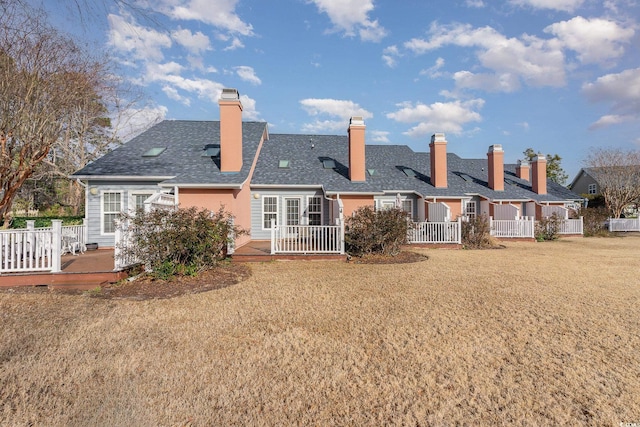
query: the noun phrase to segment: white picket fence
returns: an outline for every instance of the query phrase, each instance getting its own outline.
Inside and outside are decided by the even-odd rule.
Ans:
[[[274,220],[271,221],[271,254],[345,254],[344,235],[344,222],[334,225],[325,225],[321,226],[313,225],[276,225]]]
[[[640,218],[609,218],[609,232],[627,232],[640,231]]]
[[[131,254],[130,250],[133,245],[133,241],[132,237],[133,229],[127,220],[118,221],[115,231],[114,263],[114,270],[121,270],[139,263],[140,261]]]
[[[560,228],[558,232],[561,235],[583,235],[584,226],[583,225],[583,217],[576,219],[566,219],[560,222]]]
[[[491,235],[500,238],[534,238],[535,234],[536,222],[533,217],[523,217],[522,219],[514,220],[496,220],[490,218]],[[559,227],[558,234],[563,235],[583,235],[583,217],[576,219],[563,219],[559,221]]]
[[[461,219],[454,222],[413,222],[409,224],[408,239],[409,243],[418,244],[461,244]]]
[[[495,220],[490,216],[490,234],[495,237],[502,238],[534,238],[535,228],[535,221],[533,217],[523,217],[522,219],[514,220]]]
[[[75,253],[73,254],[84,252],[86,241],[86,225],[62,226],[62,220],[52,220],[52,227],[42,228],[34,228],[34,221],[27,221],[27,229],[20,229],[4,230],[0,231],[0,273],[49,272],[61,272],[61,256],[68,252]]]

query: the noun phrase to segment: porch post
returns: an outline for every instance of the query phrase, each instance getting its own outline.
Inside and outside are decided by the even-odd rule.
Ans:
[[[276,231],[275,227],[276,227],[275,223],[275,219],[272,218],[271,221],[271,254],[273,255],[275,254],[276,244],[275,246]]]
[[[83,238],[81,243],[85,245],[88,243],[88,222],[87,218],[84,218],[83,221],[83,226],[82,224],[83,229],[82,236]]]
[[[338,220],[340,227],[340,254],[345,254],[345,221],[340,219],[338,219]]]
[[[459,216],[457,220],[457,242],[458,244],[462,244],[462,229],[461,224],[462,220],[460,216]]]
[[[52,237],[51,258],[52,272],[56,273],[61,271],[61,252],[62,244],[61,240],[62,232],[62,220],[52,220]]]

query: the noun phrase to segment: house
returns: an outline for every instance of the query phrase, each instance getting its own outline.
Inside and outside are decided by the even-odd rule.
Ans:
[[[546,178],[546,158],[541,154],[530,163],[504,164],[504,152],[500,144],[491,145],[485,159],[463,159],[447,150],[446,136],[441,133],[434,134],[423,152],[415,152],[405,145],[366,145],[366,125],[361,117],[351,117],[346,135],[270,134],[266,122],[242,122],[242,106],[236,89],[224,89],[219,101],[220,121],[163,121],[72,175],[86,185],[86,212],[89,241],[98,243],[102,247],[114,247],[114,220],[120,211],[140,207],[154,195],[170,193],[181,207],[193,206],[216,210],[223,206],[235,216],[235,224],[251,232],[236,242],[237,248],[250,240],[266,240],[270,239],[272,219],[277,225],[326,225],[350,215],[359,207],[367,205],[382,209],[399,205],[416,221],[449,221],[461,216],[490,215],[497,219],[539,218],[557,211],[566,212],[566,208],[581,197]]]
[[[569,187],[574,193],[586,196],[595,196],[600,195],[600,188],[597,181],[596,176],[596,172],[595,168],[582,168],[571,183]]]
[[[591,201],[595,198],[602,195],[601,184],[599,181],[598,174],[601,168],[595,167],[581,169],[571,183],[569,187],[573,192],[587,198],[587,200]],[[631,203],[623,209],[623,214],[628,215],[638,215],[638,203]],[[636,173],[638,166],[624,166],[624,171],[628,171],[629,176],[633,176],[634,173]]]

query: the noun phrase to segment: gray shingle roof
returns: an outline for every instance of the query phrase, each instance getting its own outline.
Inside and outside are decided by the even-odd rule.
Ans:
[[[265,122],[243,122],[243,166],[239,173],[222,173],[214,159],[202,156],[204,146],[213,144],[219,146],[220,138],[220,127],[218,121],[179,121],[165,120],[73,174],[73,176],[93,177],[128,176],[141,178],[146,176],[167,177],[166,184],[202,184],[235,185],[243,183],[247,178],[261,138],[266,127]],[[144,152],[156,147],[167,147],[158,157],[143,157]]]
[[[488,187],[488,159],[463,159],[452,153],[447,153],[448,173],[448,188],[435,188],[430,181],[430,154],[425,152],[415,152],[406,146],[394,145],[370,145],[366,147],[366,169],[374,171],[373,175],[366,173],[366,182],[351,182],[348,178],[348,136],[271,134],[269,140],[264,143],[252,180],[252,186],[281,186],[285,185],[322,186],[329,193],[362,192],[376,193],[401,191],[406,192],[416,192],[424,196],[449,197],[461,197],[472,194],[479,194],[495,200],[520,200],[553,201],[581,198],[558,184],[548,181],[548,195],[539,195],[533,192],[530,181],[518,179],[515,173],[516,165],[505,164],[505,191],[494,191]],[[336,169],[324,169],[323,161],[330,158],[336,162]],[[279,160],[290,160],[290,168],[278,168]],[[404,168],[412,169],[416,176],[407,176]]]
[[[407,146],[395,145],[367,145],[366,150],[366,169],[374,171],[372,175],[367,171],[365,182],[351,182],[348,177],[348,136],[335,135],[271,134],[263,144],[251,182],[251,186],[287,186],[322,187],[329,193],[348,193],[416,192],[426,197],[460,197],[477,194],[496,200],[521,200],[552,201],[581,199],[577,194],[548,180],[548,195],[539,195],[533,192],[529,181],[518,179],[515,174],[516,165],[505,165],[505,190],[498,192],[488,188],[487,159],[463,159],[452,153],[447,153],[448,171],[448,188],[435,188],[430,181],[430,158],[427,152],[415,152]],[[219,121],[163,121],[110,153],[95,161],[73,175],[77,177],[107,179],[115,176],[144,177],[164,177],[163,184],[236,186],[246,181],[261,138],[266,129],[265,122],[243,122],[243,167],[239,173],[221,173],[217,162],[210,157],[202,157],[204,146],[219,144],[220,130]],[[167,147],[158,157],[143,157],[144,152],[157,147]],[[323,167],[323,160],[334,160],[335,170]],[[280,160],[289,160],[288,168],[280,168]],[[411,177],[404,172],[405,167],[415,172]]]

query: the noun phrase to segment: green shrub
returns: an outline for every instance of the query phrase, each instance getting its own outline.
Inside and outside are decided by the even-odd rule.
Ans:
[[[535,237],[537,241],[548,241],[557,240],[559,236],[560,229],[563,218],[558,215],[557,213],[553,213],[551,216],[543,218],[536,222],[535,231]]]
[[[27,220],[35,220],[35,228],[51,227],[53,219],[61,219],[64,226],[75,225],[82,225],[83,223],[84,216],[41,216],[37,217],[16,217],[12,218],[10,226],[11,229],[22,229],[26,228]]]
[[[376,253],[393,256],[398,254],[402,245],[407,243],[408,223],[407,213],[398,208],[376,211],[373,207],[365,206],[357,209],[352,217],[348,218],[345,225],[345,244],[347,252],[352,255],[359,256]]]
[[[465,249],[478,249],[489,248],[495,246],[495,240],[491,235],[490,222],[487,215],[477,215],[474,219],[464,220],[461,223],[461,236],[462,244]]]
[[[135,215],[121,214],[120,224],[128,224],[127,233],[131,244],[118,244],[118,248],[122,250],[118,256],[124,259],[136,259],[142,263],[158,277],[166,279],[175,275],[195,275],[201,270],[215,266],[218,262],[226,257],[228,244],[232,242],[233,236],[244,235],[245,231],[233,225],[232,216],[221,208],[217,213],[204,209],[192,208],[169,210],[153,210],[149,212],[138,211]]]

